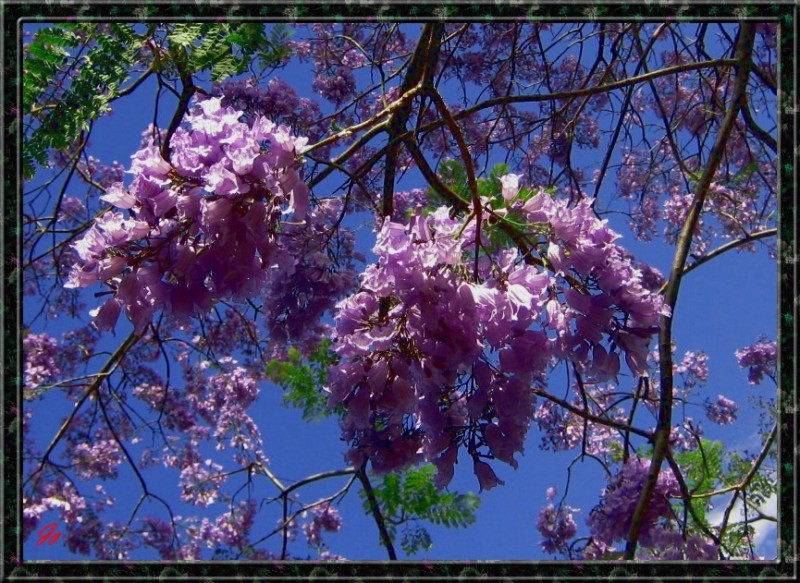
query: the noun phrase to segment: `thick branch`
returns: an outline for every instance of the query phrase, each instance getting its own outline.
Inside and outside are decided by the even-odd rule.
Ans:
[[[194,84],[191,73],[186,70],[186,65],[175,59],[179,71],[182,87],[182,91],[179,98],[179,102],[162,143],[160,152],[163,159],[169,163],[171,153],[170,142],[172,137],[182,121],[185,114],[188,109],[189,103],[197,89]]]
[[[685,265],[690,249],[692,240],[709,188],[720,165],[727,141],[739,111],[745,101],[745,93],[752,64],[751,57],[754,39],[754,28],[751,22],[743,22],[740,27],[734,62],[738,71],[730,106],[721,125],[707,163],[695,190],[695,195],[679,238],[671,273],[665,292],[665,304],[671,311],[670,316],[661,316],[659,340],[661,392],[657,426],[651,464],[636,506],[627,538],[625,557],[629,561],[634,558],[646,510],[651,501],[662,463],[665,458],[671,426],[673,381],[671,352],[672,338],[672,321]]]
[[[378,527],[381,538],[389,556],[390,560],[397,560],[397,556],[390,536],[386,528],[385,522],[378,505],[377,500],[366,472],[365,466],[358,471],[357,475],[364,489],[372,513]]]
[[[401,97],[416,87],[420,87],[430,80],[432,72],[435,68],[441,44],[441,38],[444,27],[442,23],[427,23],[420,36],[420,40],[400,89]],[[396,173],[396,163],[400,144],[394,140],[405,131],[406,124],[411,113],[410,102],[406,102],[393,113],[388,123],[388,140],[391,145],[387,150],[385,167],[382,212],[382,216],[386,217],[391,216],[394,185]]]

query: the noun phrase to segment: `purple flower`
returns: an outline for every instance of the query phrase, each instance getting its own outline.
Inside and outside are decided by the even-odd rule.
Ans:
[[[500,177],[500,181],[502,186],[502,196],[507,203],[511,202],[517,195],[519,191],[519,182],[520,176],[515,174],[508,174]]]
[[[609,545],[618,540],[624,540],[627,535],[637,501],[650,467],[650,460],[631,458],[610,481],[609,486],[604,490],[601,502],[591,513],[587,521],[590,528],[593,540]],[[659,531],[658,521],[663,518],[672,518],[672,513],[670,499],[680,497],[680,487],[671,470],[662,470],[659,474],[654,493],[643,519],[640,539],[642,546],[653,546],[655,537]]]
[[[115,326],[121,311],[121,303],[116,299],[113,298],[108,300],[98,308],[90,311],[90,315],[94,318],[93,324],[100,330],[113,330]]]
[[[556,507],[551,503],[542,508],[537,519],[537,529],[543,538],[541,545],[544,550],[549,553],[556,553],[566,549],[566,541],[575,536],[578,529],[573,517],[575,509],[567,505]]]
[[[338,510],[327,501],[316,505],[310,511],[312,521],[303,525],[303,530],[309,545],[318,546],[322,544],[322,531],[335,532],[341,529],[342,523]],[[306,517],[307,511],[304,515]]]
[[[475,458],[474,461],[474,471],[478,479],[480,486],[480,491],[488,490],[498,485],[504,485],[505,482],[497,477],[490,465]]]
[[[26,390],[34,389],[49,380],[61,374],[61,370],[57,362],[59,349],[56,339],[46,334],[27,334],[23,340],[23,353],[25,358],[24,369],[24,386]]]
[[[126,209],[132,208],[136,203],[136,198],[124,187],[122,183],[115,183],[105,191],[107,192],[99,198],[119,208]]]
[[[705,405],[707,417],[713,422],[722,425],[729,424],[736,420],[739,407],[735,402],[719,394],[717,401],[714,403],[707,399]]]
[[[752,385],[760,384],[765,374],[774,380],[777,372],[777,346],[775,341],[769,341],[762,336],[757,343],[747,346],[735,352],[738,363],[741,368],[748,368],[748,382]]]

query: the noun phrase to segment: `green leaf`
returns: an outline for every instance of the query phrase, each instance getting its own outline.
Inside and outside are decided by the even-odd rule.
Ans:
[[[29,116],[32,109],[37,105],[43,106],[40,112],[26,124],[26,131],[23,137],[23,174],[30,179],[36,173],[36,166],[44,166],[52,149],[64,150],[69,148],[83,131],[89,128],[92,122],[108,112],[112,100],[118,95],[120,87],[129,79],[135,56],[141,48],[145,39],[134,34],[133,24],[113,23],[106,29],[98,29],[94,23],[66,23],[37,31],[23,62],[26,72],[23,90],[24,113]],[[60,71],[71,71],[71,76],[66,79]],[[82,31],[82,39],[73,31]]]
[[[432,523],[442,525],[449,528],[457,527],[464,528],[472,524],[477,520],[475,514],[480,504],[480,498],[474,493],[469,492],[464,494],[454,494],[451,499],[445,501],[432,507],[429,513],[429,519]]]
[[[182,23],[175,25],[173,30],[167,37],[171,45],[175,45],[179,47],[187,47],[193,44],[200,38],[207,26],[201,23]]]
[[[682,452],[675,454],[676,461],[682,469],[688,489],[696,494],[701,494],[710,492],[715,488],[722,477],[730,472],[723,472],[725,448],[721,442],[701,439],[698,448],[692,451]],[[705,521],[706,508],[707,500],[703,499],[692,500],[692,507],[700,520]]]
[[[494,166],[490,172],[490,177],[499,181],[499,178],[506,175],[510,173],[510,168],[507,164],[499,163]]]
[[[299,351],[293,347],[288,350],[286,360],[273,360],[268,363],[266,369],[267,378],[284,389],[283,400],[284,405],[302,409],[303,419],[307,421],[316,421],[335,412],[327,406],[328,397],[323,388],[327,381],[327,368],[337,361],[336,355],[330,349],[331,341],[323,340],[315,351],[305,360]]]
[[[433,543],[429,533],[424,527],[418,526],[408,527],[403,530],[401,541],[401,546],[404,552],[408,555],[412,555],[420,551],[427,551],[432,548]]]
[[[390,534],[394,534],[394,527],[414,522],[425,521],[450,528],[462,528],[474,523],[476,519],[475,514],[480,504],[480,498],[472,493],[444,492],[435,487],[433,480],[437,470],[433,465],[429,464],[385,475],[373,488],[381,513],[386,519]],[[401,545],[407,554],[429,549],[432,544],[427,531],[418,525],[414,528],[408,527],[402,533]],[[365,512],[371,512],[367,499],[361,491]]]
[[[232,53],[224,56],[213,64],[211,77],[212,81],[218,82],[241,72],[241,60],[236,58]]]
[[[719,476],[723,474],[723,457],[724,447],[722,443],[718,441],[712,442],[702,438],[696,450],[678,453],[674,456],[682,469],[689,488],[699,493],[709,492],[717,482]]]

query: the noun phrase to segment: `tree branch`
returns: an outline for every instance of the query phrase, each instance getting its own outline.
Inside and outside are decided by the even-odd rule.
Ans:
[[[62,424],[43,455],[39,468],[31,474],[28,480],[40,472],[48,461],[52,452],[67,430],[72,421],[81,407],[90,397],[95,395],[103,381],[114,372],[130,348],[142,337],[132,332],[125,341],[115,351],[97,374],[94,381],[85,392],[75,405],[69,416]]]
[[[179,102],[161,145],[161,155],[164,160],[169,163],[171,153],[170,142],[172,137],[182,121],[188,109],[189,103],[197,89],[194,84],[191,73],[186,70],[186,64],[176,58],[175,63],[178,69],[182,86],[182,91],[179,97]]]
[[[429,23],[424,26],[420,36],[420,40],[400,89],[401,97],[418,87],[420,88],[429,80],[438,60],[441,38],[445,26],[441,23]],[[406,124],[410,115],[410,101],[406,102],[393,113],[388,122],[388,140],[390,145],[386,152],[382,212],[382,216],[387,217],[392,215],[394,182],[395,181],[397,157],[400,144],[395,139],[405,131]]]
[[[749,22],[743,22],[740,27],[733,65],[737,68],[737,75],[730,106],[721,125],[707,163],[695,190],[695,194],[684,225],[679,237],[671,273],[665,292],[665,304],[671,311],[670,315],[661,317],[661,330],[659,335],[660,369],[660,400],[657,426],[651,464],[636,506],[627,538],[624,558],[630,561],[634,558],[645,514],[654,492],[661,466],[665,458],[671,426],[673,380],[671,351],[672,339],[672,322],[686,260],[688,256],[692,240],[710,185],[721,162],[725,147],[739,111],[745,101],[745,93],[752,62],[751,58],[754,40],[754,25]]]
[[[397,556],[390,536],[386,528],[385,521],[381,513],[371,485],[364,466],[357,472],[357,476],[363,486],[374,518],[378,527],[381,539],[387,550],[390,560],[397,560]]]
[[[726,507],[723,515],[723,519],[719,528],[719,536],[722,537],[727,527],[730,515],[737,500],[742,491],[748,486],[766,459],[777,434],[777,422],[773,427],[768,435],[763,447],[747,474],[740,483],[735,487],[733,496]]]

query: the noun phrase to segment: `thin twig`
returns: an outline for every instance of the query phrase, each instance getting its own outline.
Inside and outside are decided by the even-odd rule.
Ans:
[[[132,332],[125,341],[115,351],[97,374],[94,381],[75,405],[68,418],[64,421],[56,434],[48,446],[41,460],[39,468],[30,475],[28,480],[40,472],[48,461],[53,450],[64,435],[81,407],[90,397],[95,395],[103,381],[113,373],[129,350],[141,336]]]

